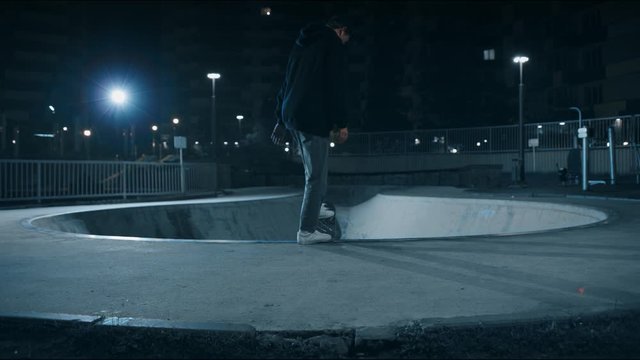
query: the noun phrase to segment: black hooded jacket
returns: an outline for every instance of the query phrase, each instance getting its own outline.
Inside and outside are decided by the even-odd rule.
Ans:
[[[285,78],[277,98],[277,103],[275,115],[279,123],[285,125],[287,129],[300,131],[323,137],[329,137],[329,133],[334,127],[343,128],[347,126],[346,94],[345,88],[346,66],[346,53],[345,48],[335,31],[323,24],[309,24],[301,30],[289,57]]]

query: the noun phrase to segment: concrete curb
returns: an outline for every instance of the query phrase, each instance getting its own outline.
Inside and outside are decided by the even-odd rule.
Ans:
[[[496,358],[531,357],[639,357],[640,350],[640,310],[617,310],[597,314],[548,317],[515,322],[491,317],[460,319],[427,319],[403,325],[317,331],[258,331],[250,325],[207,322],[187,322],[146,319],[43,313],[22,313],[0,314],[0,358],[61,358],[78,357],[101,358],[413,358],[417,357],[436,358],[448,357],[459,358],[491,357]]]

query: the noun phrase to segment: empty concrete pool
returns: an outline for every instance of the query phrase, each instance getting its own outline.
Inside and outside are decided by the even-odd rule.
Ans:
[[[466,198],[462,195],[451,197],[422,196],[414,191],[390,191],[356,195],[342,204],[336,202],[338,220],[342,228],[343,240],[391,240],[433,238],[486,235],[509,235],[562,229],[598,223],[607,219],[607,214],[599,210],[580,206],[545,202]],[[65,232],[87,237],[126,240],[166,241],[175,240],[213,242],[293,242],[298,224],[299,211],[302,198],[299,192],[277,196],[263,197],[258,195],[244,199],[229,198],[111,206],[84,211],[60,213],[29,219],[26,225],[42,231]]]

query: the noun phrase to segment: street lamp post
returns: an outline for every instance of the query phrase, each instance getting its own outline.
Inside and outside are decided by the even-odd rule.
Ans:
[[[244,119],[244,116],[242,115],[237,115],[236,118],[238,120],[239,128],[240,137],[242,138],[242,128],[241,124],[243,119]]]
[[[156,155],[156,150],[158,146],[157,141],[157,136],[158,126],[156,125],[152,125],[151,129],[152,131],[152,155]]]
[[[172,119],[173,127],[173,134],[174,140],[177,135],[176,131],[179,124],[180,124],[180,120],[178,118],[174,118]],[[175,139],[174,141],[174,146],[175,144]]]
[[[48,108],[50,110],[52,118],[52,132],[55,138],[56,135],[60,137],[59,142],[58,140],[58,145],[61,149],[57,149],[60,153],[61,158],[62,156],[62,149],[61,151],[62,138],[58,123],[55,114],[55,109],[53,105],[49,105]],[[56,151],[56,145],[55,141],[52,141],[51,147],[52,153]]]
[[[134,133],[133,129],[133,125],[129,123],[128,130],[126,125],[122,132],[123,140],[123,159],[127,160],[129,153],[129,138],[131,138],[132,147],[133,149],[133,137]],[[119,108],[124,105],[127,101],[128,97],[126,92],[120,88],[116,88],[111,91],[110,96],[111,101]]]
[[[63,158],[64,156],[64,147],[65,147],[64,143],[64,139],[68,130],[68,128],[67,126],[63,126],[61,129],[60,134],[60,157]]]
[[[524,147],[524,134],[523,111],[523,92],[524,88],[523,77],[523,64],[527,62],[529,58],[525,56],[517,56],[513,58],[514,63],[519,63],[519,72],[520,76],[519,89],[519,182],[524,185],[525,181],[525,170]]]
[[[212,89],[211,112],[211,132],[210,137],[211,153],[214,160],[216,159],[216,129],[216,123],[215,100],[215,80],[220,78],[222,76],[218,73],[207,73],[207,77],[212,80]]]
[[[92,132],[90,129],[87,129],[83,130],[83,133],[85,141],[85,147],[86,159],[89,160],[90,158],[90,137],[92,136]]]

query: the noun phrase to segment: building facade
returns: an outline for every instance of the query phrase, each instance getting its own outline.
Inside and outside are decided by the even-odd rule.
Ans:
[[[558,2],[333,2],[303,1],[291,2],[241,1],[135,3],[56,2],[3,3],[0,7],[0,34],[5,50],[0,60],[0,153],[5,157],[133,158],[144,154],[165,155],[173,152],[172,135],[187,135],[190,155],[207,157],[213,135],[219,146],[240,147],[267,142],[274,122],[275,99],[284,76],[288,55],[302,25],[339,13],[351,16],[354,27],[349,49],[349,125],[352,131],[384,131],[517,124],[519,68],[511,59],[518,54],[531,58],[524,66],[524,118],[527,123],[577,117],[568,107],[580,107],[584,118],[613,116],[640,113],[640,47],[634,45],[640,33],[640,5],[627,1]],[[129,108],[114,108],[104,100],[111,83],[128,85],[135,89]],[[206,75],[214,72],[222,75],[215,82],[215,135],[212,130],[212,82]],[[83,136],[84,130],[94,130],[90,138]]]

